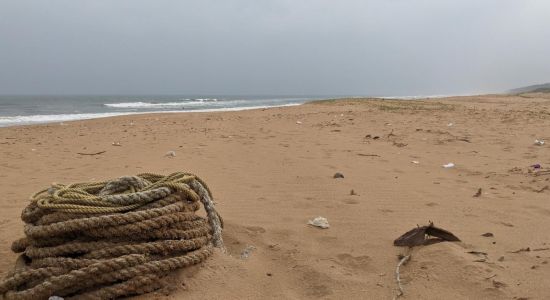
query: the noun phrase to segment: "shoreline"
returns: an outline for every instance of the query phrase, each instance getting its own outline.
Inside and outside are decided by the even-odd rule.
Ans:
[[[0,116],[0,128],[23,126],[41,125],[46,124],[71,122],[75,121],[99,119],[124,116],[137,115],[158,114],[197,113],[220,112],[242,111],[260,109],[265,109],[279,107],[287,107],[296,106],[323,101],[344,101],[349,99],[360,100],[394,100],[413,101],[432,100],[461,97],[469,97],[473,95],[435,95],[431,96],[407,96],[385,97],[365,97],[361,96],[353,97],[346,97],[315,99],[308,100],[302,103],[292,103],[277,105],[267,105],[253,106],[205,109],[187,110],[166,110],[138,112],[105,112],[54,114],[36,115]],[[10,121],[14,123],[5,123]]]

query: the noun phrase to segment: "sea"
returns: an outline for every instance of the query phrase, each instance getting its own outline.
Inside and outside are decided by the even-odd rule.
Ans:
[[[183,95],[173,96],[50,96],[0,96],[0,127],[69,121],[107,117],[122,115],[165,112],[198,112],[221,111],[232,111],[262,108],[299,105],[312,100],[335,98],[324,96],[208,96],[204,95],[198,96]]]

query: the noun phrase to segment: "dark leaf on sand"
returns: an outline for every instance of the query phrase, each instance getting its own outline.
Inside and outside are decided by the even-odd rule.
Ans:
[[[427,235],[428,235],[440,238],[446,241],[460,241],[460,239],[450,232],[446,230],[433,226],[433,223],[429,225],[426,231]]]
[[[407,246],[411,247],[445,241],[460,241],[460,239],[450,232],[446,230],[439,228],[435,227],[432,222],[427,226],[423,226],[415,228],[407,232],[395,240],[394,243],[395,246]],[[433,236],[439,239],[427,239],[426,236]]]
[[[426,231],[427,226],[421,226],[423,227],[418,227],[411,230],[407,232],[395,240],[394,243],[395,246],[414,246],[423,245],[425,241],[425,237]]]

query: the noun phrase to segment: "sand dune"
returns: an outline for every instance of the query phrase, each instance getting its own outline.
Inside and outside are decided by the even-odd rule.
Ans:
[[[185,170],[199,174],[209,185],[226,224],[224,238],[230,255],[217,253],[204,264],[180,271],[168,280],[170,294],[154,293],[156,299],[390,299],[397,293],[394,272],[400,254],[413,254],[410,262],[401,268],[405,299],[544,299],[550,295],[550,184],[550,144],[535,146],[535,139],[550,140],[550,95],[528,94],[517,96],[494,95],[410,101],[352,99],[312,103],[300,106],[237,112],[139,115],[45,125],[0,128],[0,190],[2,194],[0,217],[0,268],[2,277],[13,267],[16,255],[10,252],[9,244],[24,233],[19,216],[30,194],[56,182],[64,183],[111,178],[148,171],[162,173]],[[463,242],[435,244],[408,249],[391,245],[394,239],[418,224],[422,225],[431,221],[457,235]],[[317,216],[326,217],[332,227],[324,230],[307,225],[308,220]],[[241,259],[241,252],[250,245],[249,258]],[[341,172],[345,178],[333,179],[334,172]],[[165,157],[167,151],[175,151],[176,157]],[[454,168],[442,168],[449,162],[456,164]],[[87,156],[76,154],[102,152],[98,155]],[[543,169],[534,169],[529,166],[539,163]],[[480,187],[483,191],[479,197],[473,197]]]

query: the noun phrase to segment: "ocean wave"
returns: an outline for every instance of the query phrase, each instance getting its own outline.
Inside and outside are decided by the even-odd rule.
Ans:
[[[93,113],[71,114],[40,115],[16,116],[0,116],[0,127],[31,124],[44,123],[58,122],[78,120],[91,119],[124,115],[133,114],[131,113],[119,112],[121,113]]]
[[[239,111],[245,110],[260,109],[274,107],[280,107],[301,105],[298,103],[292,103],[290,104],[275,105],[253,106],[232,107],[220,108],[208,108],[184,111],[158,111],[136,112],[117,112],[95,113],[66,114],[44,115],[13,116],[0,116],[0,127],[37,124],[52,123],[60,122],[81,120],[102,118],[126,115],[134,115],[156,113],[180,113],[203,112]]]
[[[105,106],[115,108],[167,108],[174,107],[191,106],[206,105],[211,104],[218,103],[218,99],[212,98],[200,98],[196,99],[185,99],[181,101],[177,102],[131,102],[111,103],[107,103],[103,105]],[[234,103],[239,100],[234,101],[227,101],[226,105],[227,104]]]

